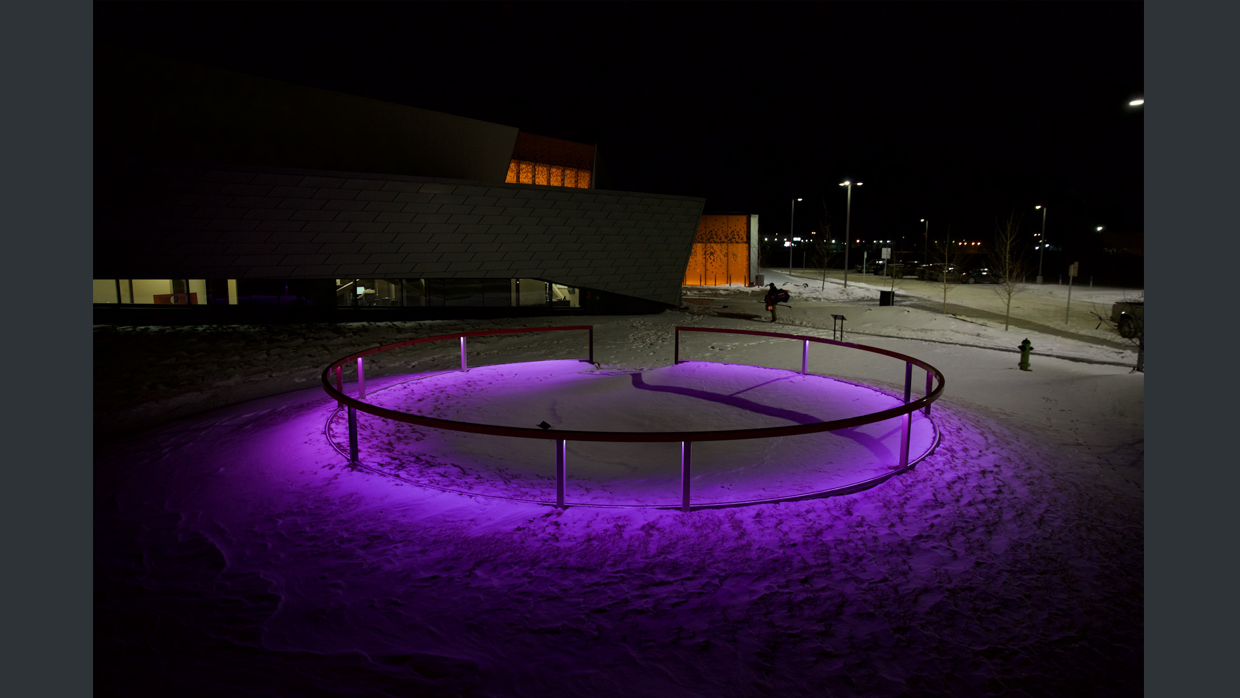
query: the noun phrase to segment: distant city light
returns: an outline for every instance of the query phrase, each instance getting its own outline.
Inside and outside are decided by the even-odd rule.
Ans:
[[[1036,208],[1034,209],[1038,210],[1042,209],[1042,206],[1040,205],[1038,205],[1034,207]]]
[[[1103,226],[1097,226],[1096,230],[1100,232],[1103,230]]]
[[[1140,106],[1144,104],[1144,98],[1137,98],[1129,102],[1129,106]]]

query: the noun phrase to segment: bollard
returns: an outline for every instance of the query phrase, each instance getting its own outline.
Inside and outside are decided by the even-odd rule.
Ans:
[[[682,511],[686,512],[690,512],[690,485],[691,471],[692,449],[692,442],[688,441],[682,441]]]
[[[1019,365],[1020,370],[1025,371],[1031,371],[1029,360],[1033,347],[1028,338],[1027,338],[1017,347],[1021,354]]]
[[[460,339],[460,348],[461,370],[466,372],[467,368],[466,347],[466,339],[463,335]]]
[[[908,466],[910,447],[911,432],[912,412],[902,417],[901,445],[900,446],[900,460],[899,464],[902,469]]]
[[[808,369],[808,365],[809,341],[805,339],[803,349],[803,354],[802,369],[801,371],[802,375],[807,375]]]
[[[556,476],[557,481],[556,500],[557,507],[565,508],[566,461],[566,440],[556,440],[556,453],[557,457]]]
[[[350,464],[357,464],[359,460],[358,435],[356,409],[348,406],[347,411],[349,435],[350,453]]]
[[[926,396],[928,397],[932,391],[933,381],[933,375],[928,369],[926,372]],[[928,403],[924,409],[924,415],[929,418],[931,409],[931,404]]]
[[[363,358],[359,357],[357,360],[358,393],[358,400],[365,398],[364,374]]]

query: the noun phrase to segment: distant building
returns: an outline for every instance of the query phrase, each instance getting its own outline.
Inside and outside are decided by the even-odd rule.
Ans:
[[[592,312],[654,312],[679,303],[681,284],[701,217],[703,199],[601,190],[596,146],[523,133],[512,127],[103,48],[96,54],[94,292],[97,322],[181,322],[324,321]]]

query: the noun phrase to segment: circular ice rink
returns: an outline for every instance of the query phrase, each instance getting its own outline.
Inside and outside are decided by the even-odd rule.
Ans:
[[[567,432],[565,503],[569,505],[674,507],[681,503],[681,443],[573,442],[571,431],[645,432],[720,431],[814,424],[869,415],[905,405],[903,398],[871,387],[823,376],[770,368],[708,362],[690,362],[644,370],[605,369],[576,359],[489,366],[395,379],[365,395],[369,405],[423,417],[525,429],[546,425],[549,432]],[[905,415],[868,424],[812,434],[726,441],[702,441],[693,444],[691,485],[694,508],[837,494],[872,486],[903,470],[900,461]],[[477,495],[549,503],[556,502],[556,441],[451,431],[404,423],[358,412],[358,442],[361,466],[419,485]],[[913,465],[931,452],[939,439],[932,420],[921,410],[912,412],[908,464]],[[338,452],[348,454],[348,431],[344,409],[331,414],[324,433]]]

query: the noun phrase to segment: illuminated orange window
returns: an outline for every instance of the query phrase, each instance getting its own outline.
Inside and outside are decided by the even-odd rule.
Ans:
[[[694,286],[702,285],[749,284],[749,253],[747,216],[735,215],[703,215],[700,220],[685,273],[684,284]]]
[[[511,160],[505,181],[509,183],[535,184],[545,186],[551,186],[589,189],[591,176],[590,170],[518,160]]]

